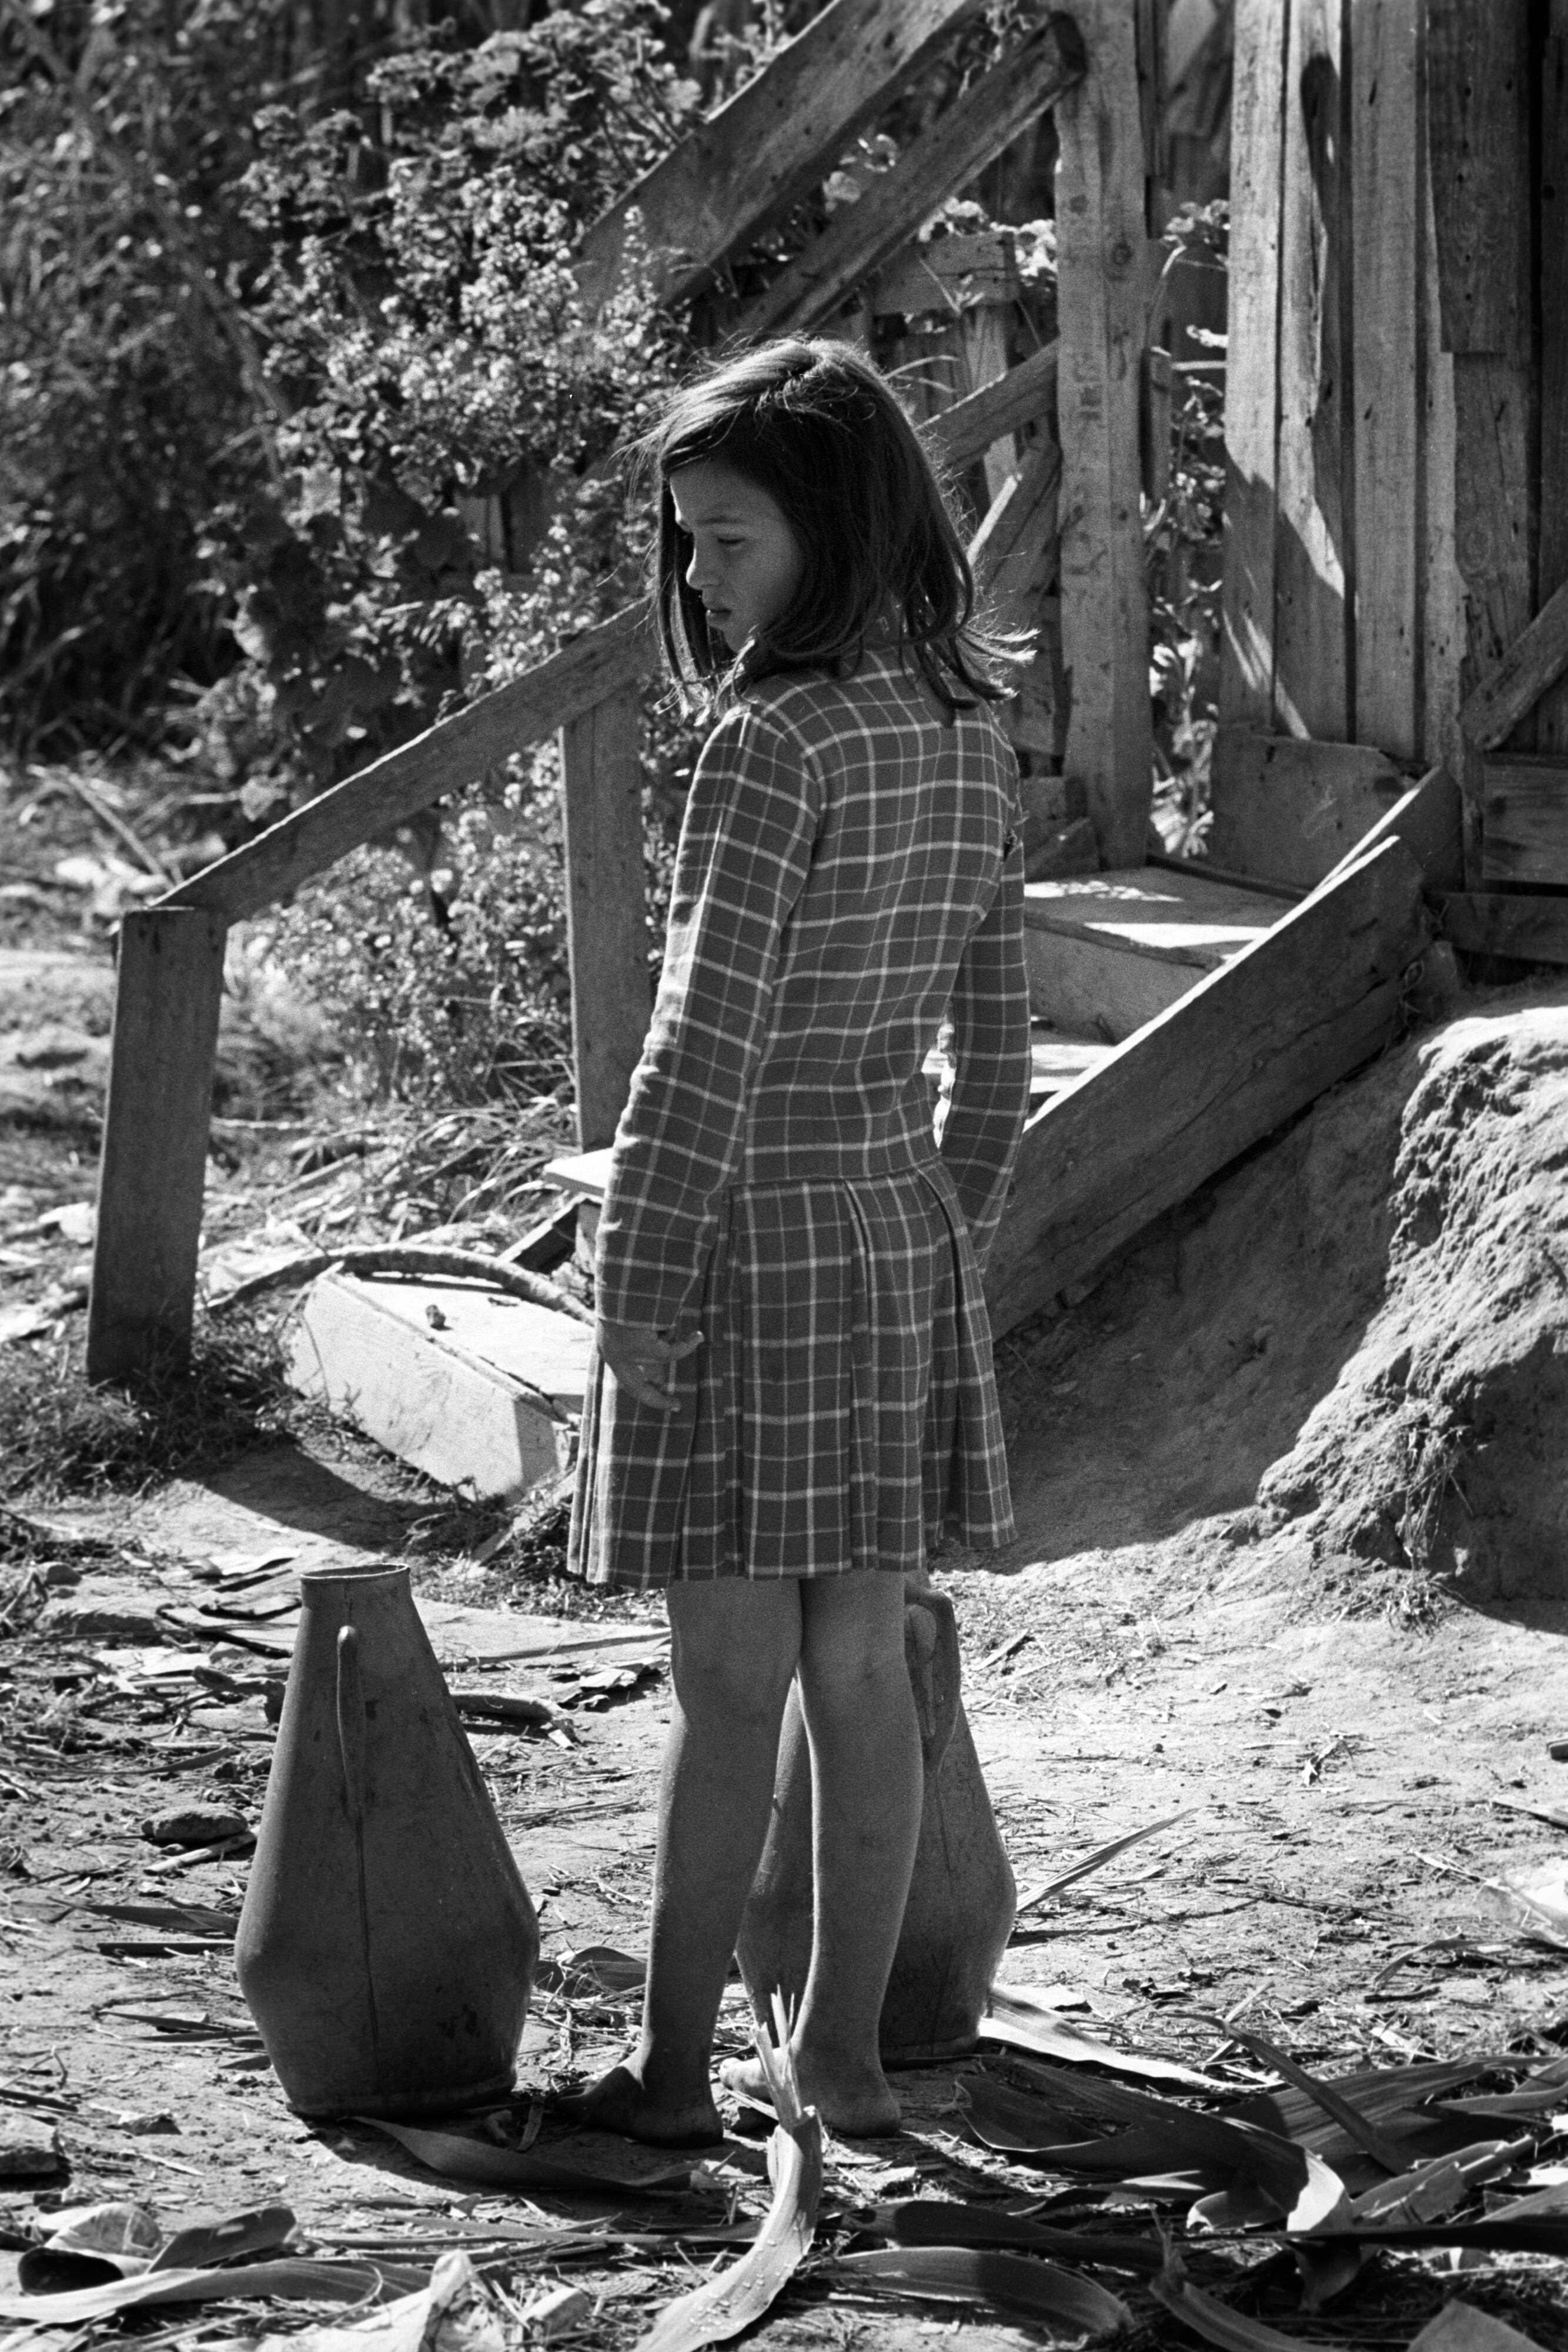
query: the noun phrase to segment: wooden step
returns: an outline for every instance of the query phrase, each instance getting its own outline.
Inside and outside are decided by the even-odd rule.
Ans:
[[[1179,1000],[1197,982],[1260,939],[1295,903],[1288,897],[1208,877],[1197,865],[1191,872],[1151,866],[1026,884],[1026,947],[1033,1012],[1059,1030],[1119,1043]]]

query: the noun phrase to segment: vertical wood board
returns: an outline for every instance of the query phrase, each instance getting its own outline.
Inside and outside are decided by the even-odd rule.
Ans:
[[[1071,692],[1066,759],[1069,773],[1081,780],[1105,864],[1132,865],[1143,857],[1152,796],[1153,745],[1148,684],[1149,634],[1142,532],[1139,415],[1149,267],[1142,121],[1132,16],[1117,0],[1089,0],[1075,13],[1090,56],[1087,77],[1058,107],[1058,296],[1060,328],[1059,427],[1062,451],[1061,554],[1063,655]]]
[[[1544,45],[1542,77],[1542,163],[1540,201],[1542,362],[1540,404],[1540,534],[1536,593],[1542,604],[1568,580],[1568,10],[1557,0],[1553,30]],[[1536,712],[1537,744],[1543,751],[1568,750],[1568,684],[1550,689]]]
[[[1346,733],[1405,760],[1419,754],[1420,580],[1419,318],[1422,294],[1417,48],[1420,0],[1357,0],[1351,17],[1349,146],[1354,299],[1354,400],[1355,704]]]
[[[1225,423],[1227,468],[1219,709],[1221,724],[1271,725],[1273,709],[1274,551],[1278,413],[1280,231],[1283,156],[1287,0],[1237,0],[1231,133],[1231,212]]]
[[[561,759],[568,894],[569,950],[580,1149],[591,1150],[612,1140],[645,1037],[651,1009],[639,754],[640,705],[636,689],[622,689],[561,730]]]
[[[1432,183],[1437,239],[1444,347],[1458,354],[1493,352],[1520,357],[1528,352],[1530,323],[1528,258],[1530,249],[1528,56],[1529,0],[1427,0],[1427,75]]]
[[[1455,555],[1466,591],[1467,656],[1460,678],[1467,694],[1496,669],[1531,620],[1532,605],[1529,519],[1529,367],[1499,352],[1466,352],[1455,356],[1456,464]]]
[[[156,1361],[184,1358],[191,1337],[226,929],[221,917],[204,910],[166,908],[131,912],[122,918],[108,1096],[104,1121],[88,1329],[87,1367],[90,1381],[116,1381],[147,1371]]]
[[[1275,559],[1274,705],[1279,731],[1343,742],[1354,733],[1354,681],[1348,597],[1354,595],[1354,477],[1348,425],[1353,353],[1348,332],[1352,258],[1351,190],[1345,152],[1346,104],[1340,0],[1291,0],[1287,56],[1283,194],[1280,218],[1281,272],[1278,485]]]
[[[1458,715],[1466,641],[1464,594],[1455,549],[1457,432],[1453,356],[1442,348],[1436,234],[1429,172],[1423,170],[1421,201],[1423,226],[1420,257],[1421,334],[1421,429],[1419,448],[1421,627],[1421,756],[1430,762],[1443,761],[1458,777],[1463,763]]]

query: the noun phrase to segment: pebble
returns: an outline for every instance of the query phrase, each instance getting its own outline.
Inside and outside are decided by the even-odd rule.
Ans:
[[[244,1816],[233,1811],[211,1806],[184,1805],[148,1817],[141,1822],[141,1834],[150,1842],[162,1846],[197,1847],[218,1843],[248,1834],[250,1825]]]

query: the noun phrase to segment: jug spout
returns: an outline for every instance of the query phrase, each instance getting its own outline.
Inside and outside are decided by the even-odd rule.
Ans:
[[[235,1949],[238,1979],[290,2105],[304,2116],[354,2112],[394,2117],[453,2111],[507,2095],[538,1953],[537,1918],[412,1598],[406,1568],[384,1567],[352,1571],[307,1571],[301,1580],[302,1613]]]

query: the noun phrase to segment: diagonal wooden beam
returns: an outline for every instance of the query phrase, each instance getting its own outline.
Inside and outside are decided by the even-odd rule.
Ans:
[[[972,180],[1083,75],[1085,61],[1082,39],[1071,17],[1059,14],[1029,41],[993,68],[906,148],[890,170],[871,179],[856,201],[841,208],[822,232],[779,273],[742,315],[736,332],[744,341],[809,331],[838,311],[860,282],[894,257],[939,206]]]
[[[1564,583],[1512,643],[1497,666],[1468,697],[1459,712],[1461,729],[1478,751],[1496,750],[1568,667],[1568,583]]]
[[[1146,1225],[1390,1043],[1399,1030],[1402,974],[1422,946],[1421,870],[1399,840],[1384,839],[1364,857],[1332,877],[1256,940],[1114,1049],[1100,1065],[1056,1097],[1025,1126],[1011,1199],[988,1266],[986,1286],[992,1328],[999,1336],[1097,1269]]]
[[[624,263],[632,215],[639,215],[641,238],[653,254],[662,298],[670,301],[697,290],[729,253],[748,241],[823,176],[864,123],[883,109],[946,38],[980,14],[983,0],[833,0],[750,83],[659,162],[590,228],[578,247],[579,286],[591,310],[599,311],[616,289]]]

